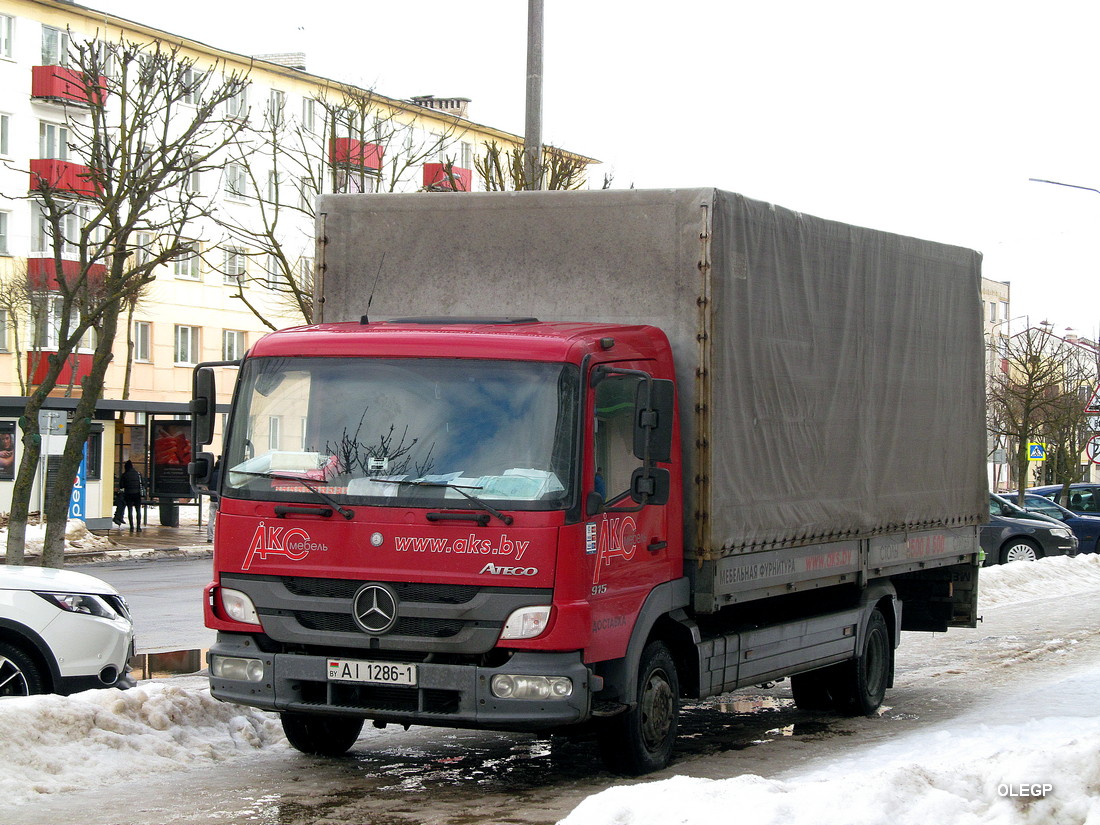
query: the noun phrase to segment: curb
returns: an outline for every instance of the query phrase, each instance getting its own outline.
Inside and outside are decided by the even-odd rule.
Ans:
[[[124,548],[105,550],[77,550],[66,552],[64,557],[67,564],[90,564],[161,557],[168,558],[183,558],[212,557],[212,548],[208,545],[186,546],[136,549],[132,548]],[[37,555],[27,555],[28,559],[38,559]]]

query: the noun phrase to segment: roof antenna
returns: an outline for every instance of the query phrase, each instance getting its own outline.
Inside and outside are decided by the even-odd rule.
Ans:
[[[363,325],[369,324],[369,312],[380,275],[384,264],[385,252],[383,252],[368,300],[367,309],[367,314],[362,315],[360,323]]]

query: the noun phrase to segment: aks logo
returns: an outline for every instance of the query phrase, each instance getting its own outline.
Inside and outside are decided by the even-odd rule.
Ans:
[[[248,571],[255,558],[264,561],[273,556],[282,556],[291,561],[303,561],[311,551],[328,551],[328,546],[313,541],[305,529],[298,527],[287,528],[282,526],[268,527],[264,522],[260,522],[250,542],[242,570]]]
[[[628,561],[632,559],[640,540],[637,534],[637,524],[631,516],[622,518],[606,519],[599,523],[596,545],[596,561],[593,581],[594,585],[599,583],[601,571],[605,567],[610,565],[614,559],[619,558]]]

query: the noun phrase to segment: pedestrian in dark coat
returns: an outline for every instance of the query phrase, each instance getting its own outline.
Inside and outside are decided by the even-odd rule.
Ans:
[[[130,533],[135,532],[135,515],[137,532],[141,532],[140,508],[142,497],[142,483],[141,476],[134,467],[132,461],[126,460],[124,467],[124,471],[120,479],[120,483],[126,508]]]

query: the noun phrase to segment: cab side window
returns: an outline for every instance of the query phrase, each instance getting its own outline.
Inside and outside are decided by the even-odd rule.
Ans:
[[[611,501],[630,490],[632,472],[642,464],[633,454],[633,420],[636,393],[640,379],[634,376],[609,376],[597,385],[595,395],[594,447],[596,467],[595,490],[603,495],[606,501]]]

